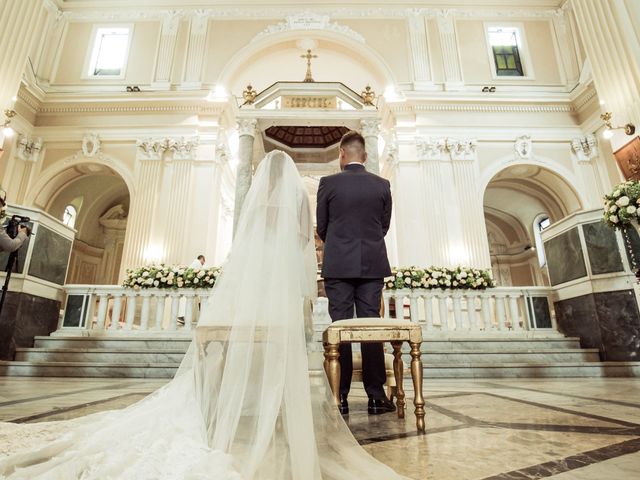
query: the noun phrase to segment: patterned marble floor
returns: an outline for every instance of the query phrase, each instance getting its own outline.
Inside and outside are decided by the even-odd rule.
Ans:
[[[640,478],[640,379],[584,379],[524,380],[448,380],[428,381],[425,386],[427,405],[427,435],[417,435],[410,404],[406,420],[398,420],[393,414],[371,417],[367,415],[364,391],[356,389],[350,396],[351,412],[347,420],[358,440],[369,452],[401,473],[417,480],[512,480],[550,478],[556,480],[622,480]],[[103,410],[123,407],[136,401],[160,386],[165,381],[119,379],[26,378],[0,377],[0,421],[36,422],[71,418]]]

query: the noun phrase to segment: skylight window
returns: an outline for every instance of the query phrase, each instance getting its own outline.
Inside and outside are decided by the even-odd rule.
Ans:
[[[128,54],[132,31],[132,26],[116,26],[112,27],[99,27],[95,29],[94,38],[87,75],[93,78],[97,77],[110,78],[123,78]]]

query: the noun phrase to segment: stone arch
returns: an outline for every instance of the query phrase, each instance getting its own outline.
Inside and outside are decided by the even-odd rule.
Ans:
[[[396,85],[396,79],[390,67],[379,53],[356,36],[343,32],[338,29],[288,29],[286,30],[260,33],[242,49],[237,52],[223,68],[216,83],[226,86],[230,85],[247,64],[252,60],[285,44],[308,40],[317,41],[319,46],[342,53],[348,52],[355,58],[360,57],[360,64],[368,66],[369,70],[385,84],[379,87],[383,88],[387,85]],[[355,88],[364,87],[364,84],[351,86]],[[281,78],[277,80],[289,80]]]

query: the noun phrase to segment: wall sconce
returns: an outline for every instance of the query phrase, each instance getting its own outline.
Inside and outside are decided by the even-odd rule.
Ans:
[[[6,109],[5,111],[4,109],[5,119],[2,128],[3,135],[6,137],[10,137],[13,135],[14,131],[12,127],[10,126],[11,120],[12,118],[16,116],[16,112],[14,110],[10,109]]]
[[[606,112],[601,114],[600,118],[604,121],[606,128],[603,132],[603,138],[608,139],[613,138],[614,130],[624,130],[626,135],[634,135],[636,127],[631,123],[627,123],[626,125],[613,127],[611,122],[612,114],[611,112]]]

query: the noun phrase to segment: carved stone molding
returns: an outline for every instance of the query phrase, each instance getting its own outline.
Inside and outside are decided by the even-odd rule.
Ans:
[[[330,22],[330,16],[327,14],[309,11],[287,15],[285,21],[274,25],[270,25],[264,30],[256,35],[251,41],[253,42],[261,40],[264,36],[282,32],[301,30],[323,30],[338,33],[347,36],[360,43],[365,43],[364,37],[360,34],[346,26]]]
[[[101,142],[99,136],[96,132],[90,132],[83,135],[82,146],[82,152],[85,157],[91,158],[97,156],[101,153]]]
[[[136,144],[138,148],[139,158],[157,160],[162,159],[166,153],[173,153],[173,160],[190,160],[194,158],[199,142],[197,137],[186,139],[182,137],[178,139],[166,137],[168,138],[156,139],[151,138],[144,140],[138,140]]]
[[[571,148],[573,152],[577,157],[579,162],[589,162],[598,156],[598,144],[597,139],[594,135],[590,134],[580,138],[574,138],[571,143]]]
[[[424,161],[425,160],[438,160],[443,159],[446,152],[446,138],[442,137],[437,138],[435,137],[419,137],[416,142],[418,160]]]
[[[215,163],[222,165],[227,164],[231,158],[231,154],[227,145],[223,143],[221,143],[216,146],[215,153]]]
[[[39,159],[42,148],[42,142],[41,138],[33,138],[21,134],[18,138],[16,146],[16,153],[19,158],[25,161],[36,163]]]
[[[531,158],[532,154],[532,140],[530,135],[523,135],[518,137],[517,137],[514,144],[514,148],[516,156],[521,159],[527,159]]]
[[[418,160],[471,160],[475,159],[477,143],[477,139],[467,138],[439,137],[423,137],[418,139],[416,144],[418,155]]]
[[[380,120],[376,119],[364,119],[360,121],[361,127],[361,133],[363,137],[377,137],[380,132]]]
[[[477,143],[477,139],[463,138],[465,139],[457,138],[446,138],[446,149],[450,154],[452,160],[470,160],[475,158]]]
[[[240,119],[237,121],[238,133],[240,137],[245,135],[255,137],[256,132],[257,120],[255,119]]]

